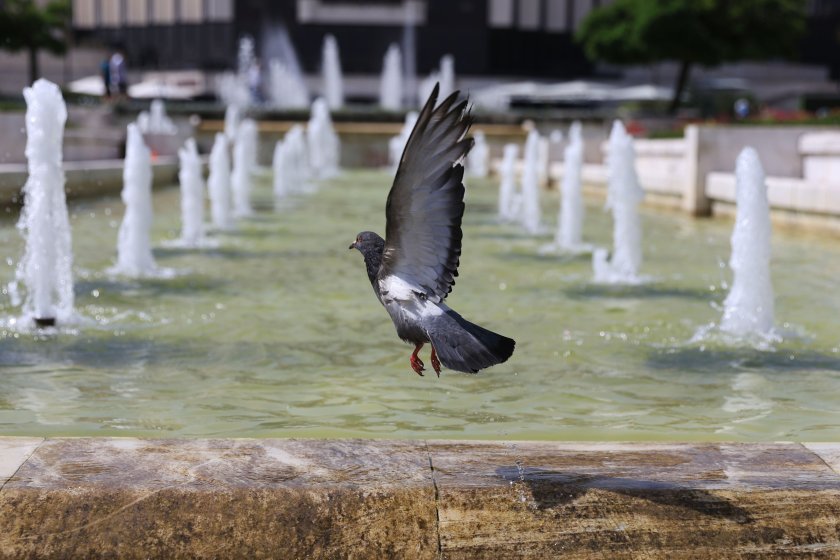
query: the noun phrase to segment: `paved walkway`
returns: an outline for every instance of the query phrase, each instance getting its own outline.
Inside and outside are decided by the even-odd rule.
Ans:
[[[0,557],[112,557],[131,558],[188,557],[371,558],[840,558],[840,444],[714,444],[495,442],[224,439],[214,440],[74,439],[0,438]]]

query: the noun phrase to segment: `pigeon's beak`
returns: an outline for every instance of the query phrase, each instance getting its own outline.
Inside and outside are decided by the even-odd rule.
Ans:
[[[348,249],[351,250],[357,248],[357,246],[355,242],[351,244]]]

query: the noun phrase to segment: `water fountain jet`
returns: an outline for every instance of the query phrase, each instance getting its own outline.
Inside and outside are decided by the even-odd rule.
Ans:
[[[235,105],[228,105],[226,108],[224,120],[224,133],[228,141],[232,144],[235,140],[240,121],[240,117],[239,108]]]
[[[202,169],[203,167],[194,138],[189,138],[179,152],[180,167],[179,176],[181,203],[182,231],[177,244],[184,247],[199,247],[207,243],[204,234],[204,185]]]
[[[239,124],[233,151],[232,187],[234,208],[234,217],[249,217],[253,212],[250,198],[252,187],[252,175],[256,167],[256,161],[258,145],[258,131],[256,123],[251,119],[245,119]]]
[[[305,137],[303,128],[299,125],[295,125],[290,129],[282,140],[277,142],[274,154],[274,181],[273,185],[275,198],[279,199],[291,194],[299,193],[308,191],[310,187],[308,157]]]
[[[177,133],[177,128],[171,119],[167,116],[164,102],[160,99],[156,99],[151,102],[149,111],[144,111],[140,112],[137,118],[138,125],[144,134],[154,134],[173,135]]]
[[[522,204],[520,216],[520,224],[526,232],[532,235],[537,235],[540,231],[539,172],[539,155],[541,136],[536,130],[531,130],[528,135],[524,150],[524,159],[521,183],[522,195]]]
[[[272,59],[269,64],[269,89],[271,102],[276,107],[284,109],[287,108],[303,108],[308,106],[309,102],[309,95],[302,77],[295,76],[289,66],[277,59]]]
[[[232,229],[231,202],[231,188],[229,146],[228,139],[224,133],[217,133],[211,152],[209,160],[209,167],[208,188],[211,204],[211,215],[213,228],[223,231]]]
[[[607,159],[608,188],[605,208],[613,212],[613,253],[610,259],[605,248],[596,249],[593,254],[594,281],[598,283],[619,284],[638,284],[644,280],[637,274],[642,260],[641,237],[641,227],[638,211],[638,206],[644,198],[644,192],[639,183],[635,168],[635,153],[632,136],[627,133],[622,122],[615,120],[609,139]]]
[[[62,163],[63,155],[63,132],[67,117],[66,106],[58,86],[40,78],[30,87],[24,88],[23,94],[27,104],[26,119],[27,140],[25,150],[28,169],[28,178],[23,188],[25,202],[17,225],[25,240],[25,251],[16,271],[16,280],[9,286],[13,304],[18,305],[17,284],[22,283],[27,290],[23,304],[24,318],[31,318],[38,327],[54,326],[58,322],[70,321],[73,317],[74,299],[72,241],[64,189],[65,179]]]
[[[342,73],[337,42],[333,35],[327,35],[324,39],[322,51],[322,68],[324,84],[324,96],[330,109],[334,110],[344,106],[344,97]]]
[[[392,173],[396,173],[403,152],[408,141],[410,135],[418,119],[418,113],[415,111],[410,111],[406,114],[403,127],[398,135],[390,138],[388,144],[389,165]]]
[[[325,99],[319,98],[312,103],[311,116],[307,128],[308,150],[312,174],[318,179],[325,179],[336,176],[339,172],[340,152],[340,141],[334,129],[330,115],[330,111]]]
[[[395,44],[391,44],[388,49],[384,58],[379,97],[381,107],[387,110],[396,111],[402,107],[403,87],[402,55],[399,47]]]
[[[724,302],[724,310],[720,325],[721,331],[740,338],[771,335],[774,327],[774,298],[770,272],[771,246],[771,225],[764,171],[757,153],[752,147],[745,147],[737,158],[736,169],[736,220],[731,239],[732,252],[729,265],[733,272],[733,281],[731,289]]]
[[[578,120],[571,124],[569,135],[569,143],[564,152],[563,177],[561,187],[561,205],[558,220],[558,227],[554,244],[563,251],[572,252],[586,251],[592,248],[582,242],[582,231],[585,212],[585,208],[581,191],[582,183],[581,179],[583,159],[582,125]]]
[[[466,168],[469,176],[473,177],[482,178],[487,177],[489,169],[489,149],[484,132],[480,130],[476,130],[473,135],[474,141],[474,145],[466,159]]]
[[[282,23],[274,22],[266,22],[263,27],[261,46],[262,59],[269,62],[269,97],[273,106],[281,108],[304,108],[309,106],[309,93],[304,78],[296,51],[286,28]]]
[[[501,180],[500,184],[498,213],[501,221],[509,222],[516,221],[521,207],[521,196],[516,191],[516,171],[519,146],[515,144],[511,143],[505,145],[503,151],[503,157],[500,170],[500,174]]]
[[[132,277],[154,276],[158,271],[152,252],[150,235],[153,215],[151,192],[152,177],[150,149],[145,145],[138,126],[133,123],[128,125],[123,177],[124,183],[121,195],[125,208],[125,213],[119,229],[117,249],[117,263],[111,272]]]

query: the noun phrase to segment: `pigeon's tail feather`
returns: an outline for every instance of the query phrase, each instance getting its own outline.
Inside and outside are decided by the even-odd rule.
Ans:
[[[514,340],[469,322],[451,309],[447,309],[445,313],[439,316],[427,331],[430,340],[442,364],[449,369],[469,373],[475,373],[482,369],[505,362],[512,355],[515,345]]]

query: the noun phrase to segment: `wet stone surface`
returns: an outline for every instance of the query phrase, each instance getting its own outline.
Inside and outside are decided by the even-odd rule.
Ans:
[[[497,442],[231,439],[225,440],[53,439],[0,438],[0,475],[5,483],[0,491],[0,557],[97,557],[455,558],[840,558],[840,475],[836,472],[837,446],[828,444],[710,444]]]

